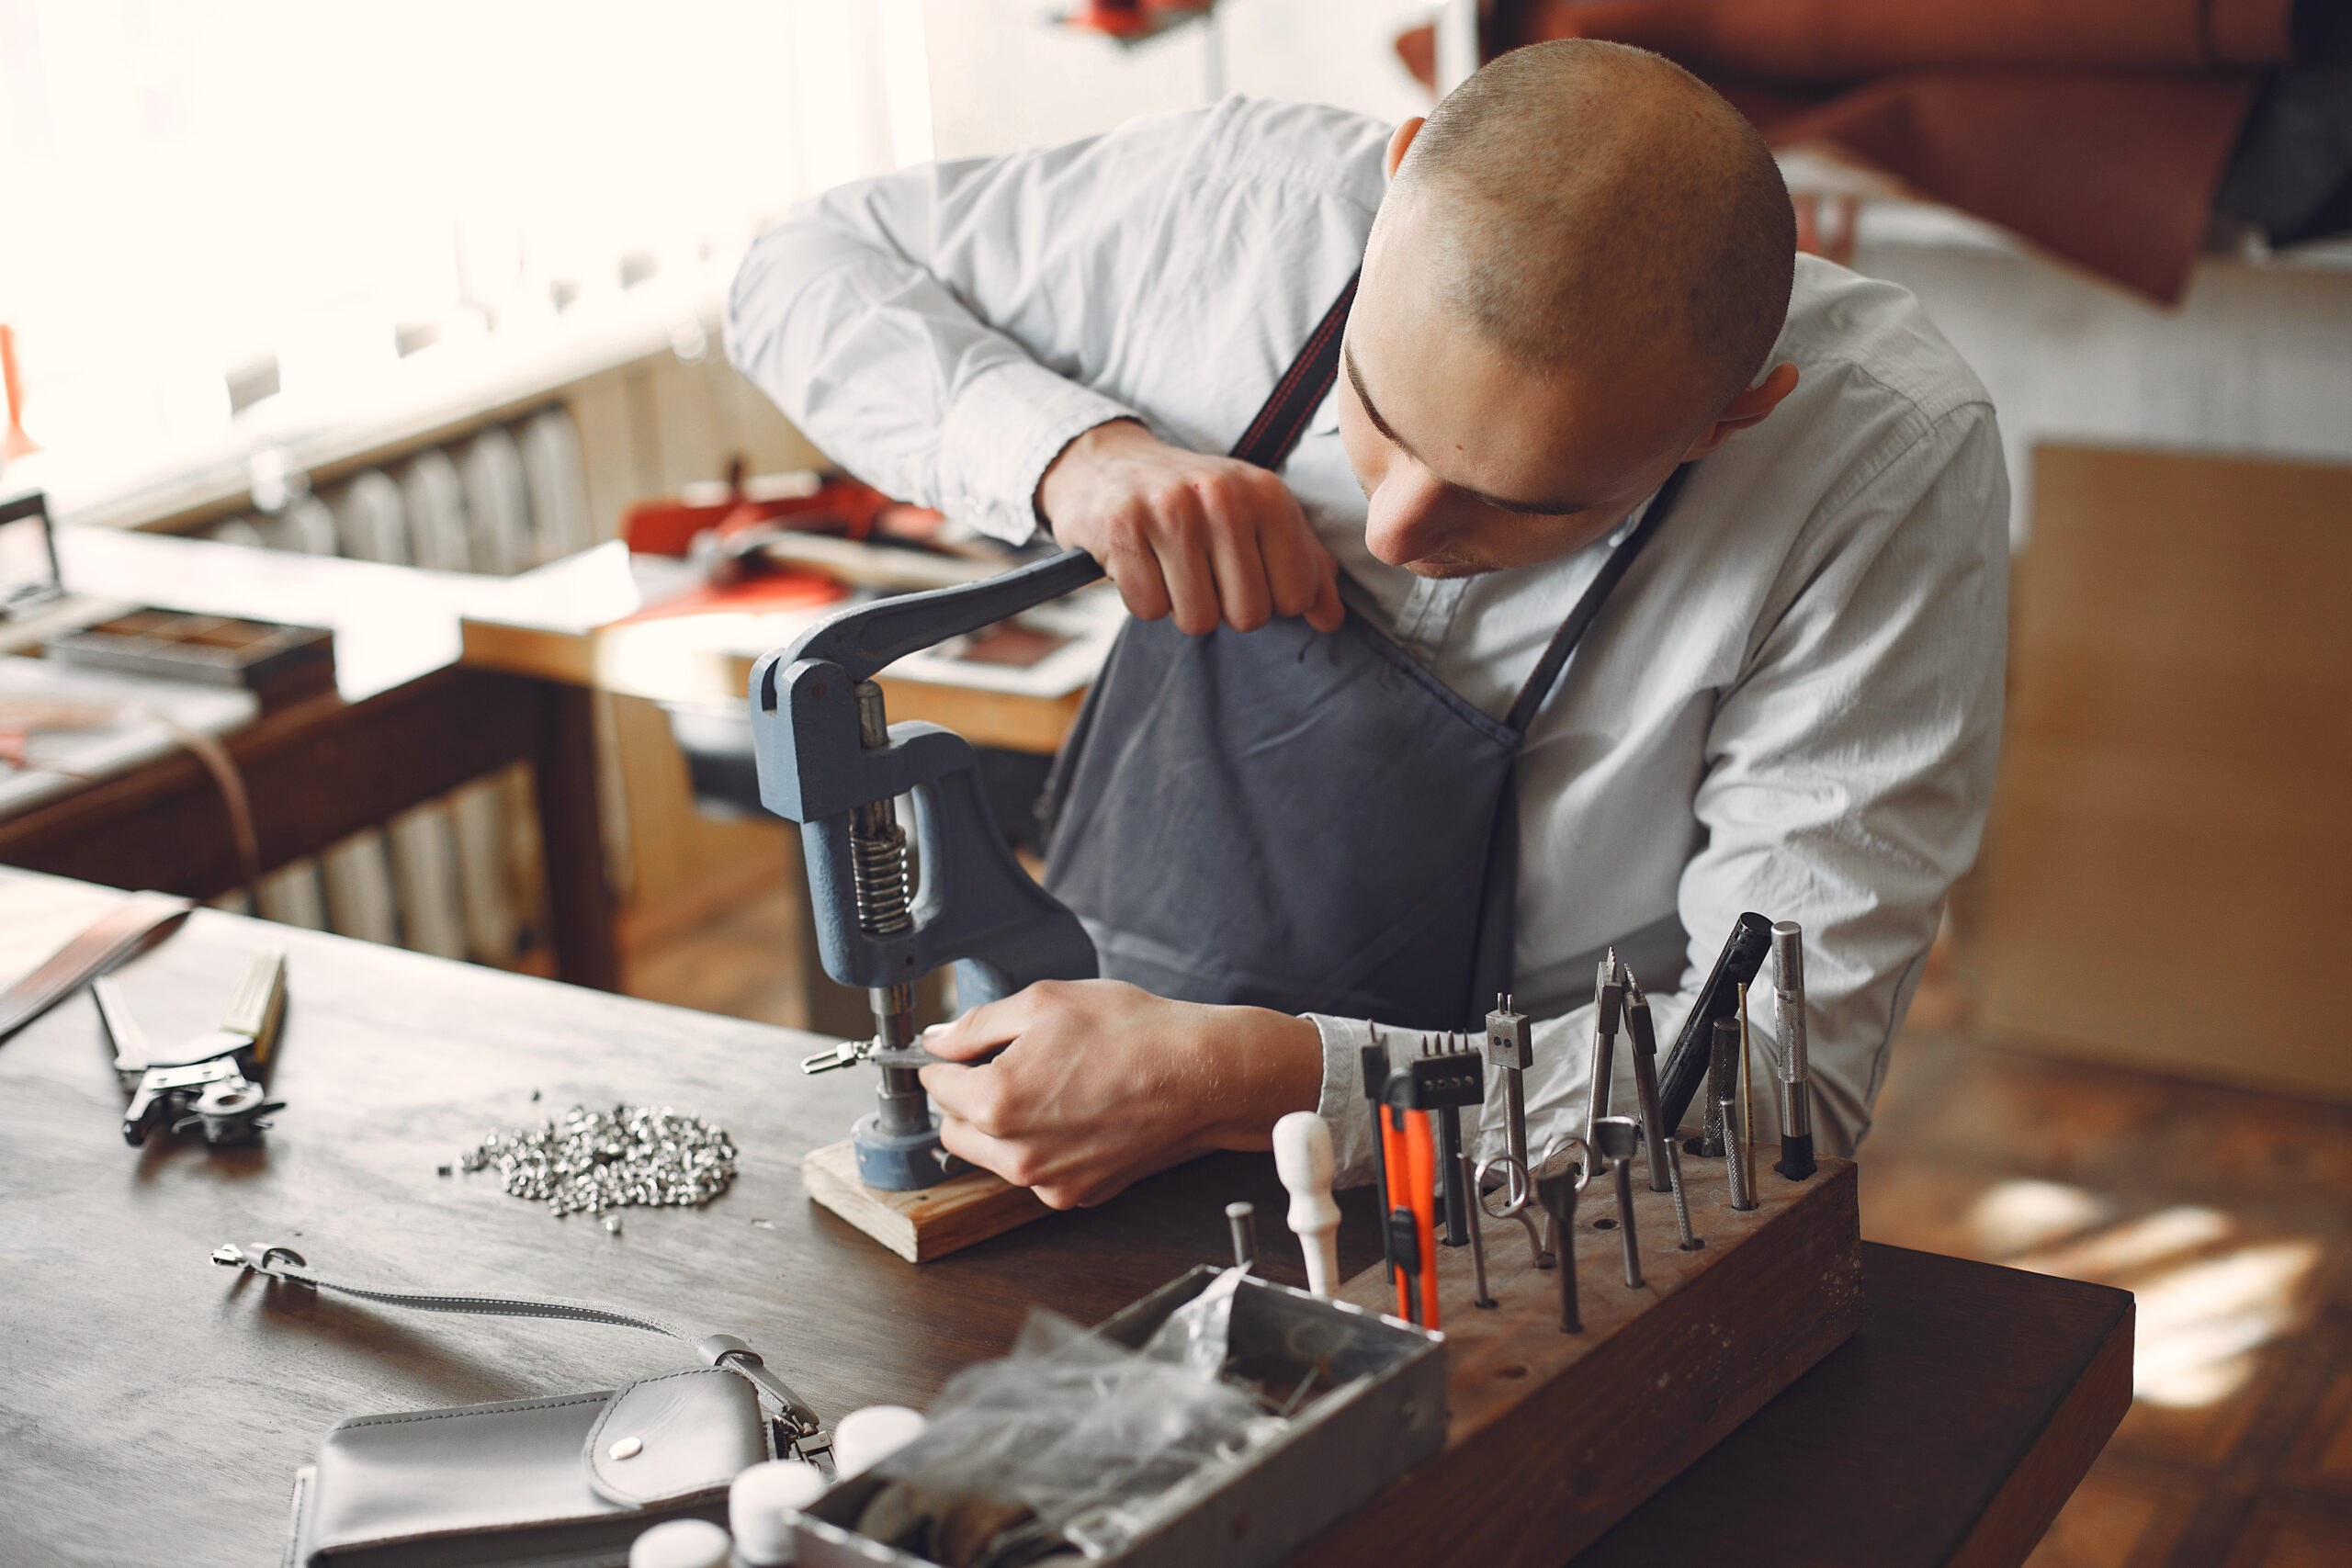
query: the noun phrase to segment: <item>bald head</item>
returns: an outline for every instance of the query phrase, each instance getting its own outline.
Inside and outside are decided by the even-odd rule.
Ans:
[[[1676,355],[1690,424],[1709,420],[1758,375],[1785,319],[1796,246],[1793,211],[1775,163],[1751,124],[1709,87],[1664,58],[1623,45],[1573,39],[1517,49],[1487,65],[1440,103],[1406,151],[1374,232],[1368,272],[1404,248],[1439,306],[1521,369],[1547,382],[1566,373],[1606,378],[1638,357]]]

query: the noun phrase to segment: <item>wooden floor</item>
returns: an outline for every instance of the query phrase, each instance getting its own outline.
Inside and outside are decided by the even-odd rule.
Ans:
[[[1865,1237],[2122,1286],[2138,1294],[2137,1400],[2124,1425],[2030,1561],[2033,1568],[2304,1568],[2352,1564],[2352,1111],[2050,1058],[1971,1029],[1966,990],[1939,961],[1898,1047],[1860,1165]],[[631,994],[777,1023],[798,1024],[795,894],[780,887],[698,931],[634,954],[624,972]]]
[[[1964,992],[1949,983],[1924,992],[1900,1043],[1860,1158],[1863,1232],[1866,1237],[2123,1286],[2138,1296],[2135,1405],[2031,1561],[2033,1568],[2295,1568],[2352,1564],[2352,1111],[2045,1056],[1970,1028]]]

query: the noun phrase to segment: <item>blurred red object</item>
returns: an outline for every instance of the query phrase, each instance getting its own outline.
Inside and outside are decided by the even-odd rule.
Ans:
[[[16,353],[13,328],[0,323],[0,384],[5,384],[6,423],[5,436],[0,436],[0,462],[37,452],[41,449],[23,429],[21,419],[24,400]]]
[[[1064,24],[1122,38],[1136,36],[1154,30],[1156,24],[1146,14],[1140,0],[1088,0],[1060,17]]]
[[[819,570],[774,565],[764,572],[726,583],[705,583],[650,605],[627,619],[632,623],[712,613],[756,614],[820,607],[847,599],[852,591],[849,585]]]
[[[658,498],[634,502],[624,514],[621,532],[631,552],[679,557],[689,554],[694,538],[706,531],[715,531],[720,539],[752,526],[776,525],[863,540],[874,531],[877,515],[899,505],[875,489],[847,477],[787,476],[783,482],[742,479],[739,467],[718,494],[706,500],[690,487],[684,496]]]

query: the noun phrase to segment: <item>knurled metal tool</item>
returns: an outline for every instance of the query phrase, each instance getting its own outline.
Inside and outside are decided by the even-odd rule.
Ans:
[[[1074,914],[1038,886],[1016,860],[986,806],[975,750],[956,733],[924,721],[888,723],[876,674],[897,659],[991,625],[1094,581],[1103,571],[1085,551],[1071,550],[976,583],[885,599],[838,613],[759,660],[750,677],[751,717],[762,800],[768,809],[800,825],[818,946],[824,970],[836,983],[869,991],[876,1034],[804,1061],[810,1073],[870,1059],[882,1067],[876,1111],[856,1122],[852,1138],[860,1179],[878,1190],[910,1190],[933,1185],[965,1168],[946,1152],[917,1073],[930,1060],[915,1043],[913,985],[944,964],[956,964],[957,1001],[967,1007],[998,999],[1039,980],[1092,978],[1099,973],[1093,943]],[[896,801],[912,798],[913,843],[899,820]]]
[[[158,1127],[175,1133],[199,1128],[208,1145],[251,1143],[268,1123],[258,1119],[283,1107],[283,1102],[269,1100],[262,1082],[282,1021],[286,1001],[286,954],[277,951],[254,957],[219,1027],[159,1055],[132,1015],[118,981],[107,976],[91,983],[103,1026],[115,1051],[115,1069],[124,1089],[132,1096],[121,1126],[128,1145],[140,1147]]]
[[[1811,1095],[1802,932],[1798,922],[1782,920],[1772,927],[1772,949],[1775,969],[1776,1028],[1780,1047],[1778,1068],[1782,1156],[1775,1168],[1789,1180],[1804,1180],[1816,1172],[1811,1114]]]

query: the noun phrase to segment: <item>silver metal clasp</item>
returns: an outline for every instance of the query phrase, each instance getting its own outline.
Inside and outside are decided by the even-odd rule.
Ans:
[[[857,1064],[872,1054],[876,1043],[873,1039],[843,1041],[834,1046],[802,1058],[799,1066],[803,1074],[812,1076]]]

